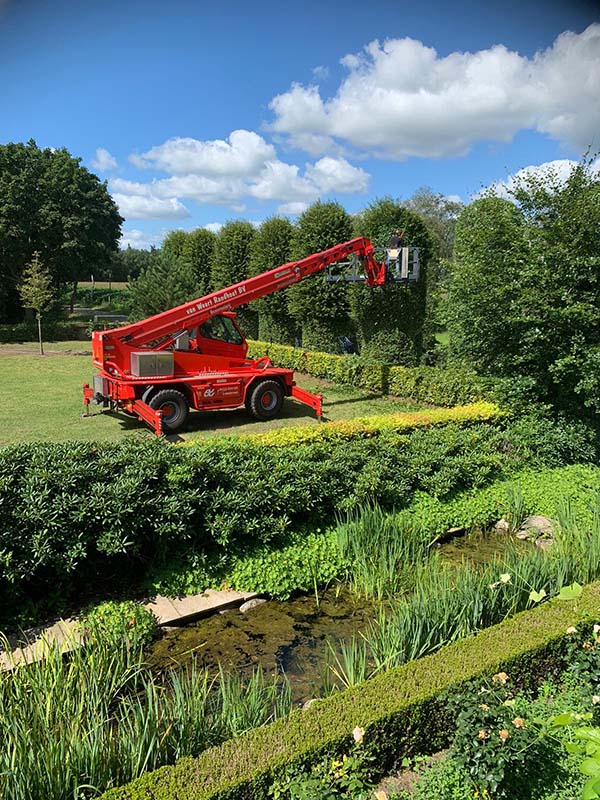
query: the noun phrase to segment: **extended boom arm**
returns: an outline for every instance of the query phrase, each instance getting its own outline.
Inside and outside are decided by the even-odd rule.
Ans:
[[[223,289],[146,319],[102,334],[105,346],[108,340],[116,338],[131,347],[139,347],[180,330],[190,329],[200,325],[214,315],[227,311],[295,284],[304,278],[324,270],[330,265],[355,255],[361,260],[365,275],[365,282],[373,287],[385,283],[385,266],[374,259],[372,242],[365,238],[356,238],[295,262],[291,262]]]

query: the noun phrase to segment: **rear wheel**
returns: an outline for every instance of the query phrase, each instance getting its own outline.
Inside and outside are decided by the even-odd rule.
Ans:
[[[156,410],[162,410],[163,414],[163,427],[165,431],[174,432],[180,429],[185,424],[189,411],[189,406],[185,397],[181,392],[171,389],[165,389],[158,392],[152,396],[148,403],[150,407]]]
[[[284,395],[281,385],[277,381],[267,380],[257,384],[252,388],[247,406],[254,417],[260,420],[266,420],[274,418],[280,411],[283,403]]]

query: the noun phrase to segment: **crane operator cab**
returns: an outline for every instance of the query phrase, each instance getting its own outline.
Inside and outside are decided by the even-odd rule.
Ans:
[[[247,344],[244,337],[235,320],[236,316],[235,312],[223,312],[210,318],[197,328],[191,330],[188,337],[188,347],[196,352],[204,354],[224,355],[236,358],[245,358],[247,350]]]

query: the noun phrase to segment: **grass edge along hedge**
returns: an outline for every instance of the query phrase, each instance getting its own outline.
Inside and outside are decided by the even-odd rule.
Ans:
[[[411,368],[378,364],[356,355],[336,355],[320,352],[306,351],[300,348],[274,344],[262,341],[248,340],[248,358],[257,358],[268,355],[276,366],[292,369],[335,382],[359,387],[375,392],[379,392],[435,405],[448,407],[480,400],[486,396],[490,381],[482,378],[472,371],[462,367],[438,367],[420,366]]]
[[[405,753],[430,752],[446,744],[451,730],[451,722],[445,714],[440,694],[471,679],[505,670],[513,677],[516,671],[524,677],[549,667],[564,655],[568,627],[589,627],[600,618],[600,582],[584,587],[582,595],[575,601],[564,602],[556,599],[519,614],[468,639],[453,643],[428,656],[383,673],[364,683],[321,701],[307,710],[296,710],[288,717],[205,751],[196,758],[183,758],[173,766],[168,766],[143,776],[127,786],[111,789],[102,796],[103,800],[259,800],[265,798],[270,779],[292,764],[310,765],[327,753],[340,753],[351,746],[354,727],[365,728],[364,740],[382,772],[395,766]]]

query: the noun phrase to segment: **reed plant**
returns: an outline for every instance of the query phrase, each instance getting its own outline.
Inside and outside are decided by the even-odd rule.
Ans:
[[[472,635],[547,598],[558,595],[562,588],[577,582],[583,584],[600,579],[600,492],[592,494],[587,505],[577,507],[566,498],[560,505],[553,546],[548,551],[532,546],[526,552],[509,542],[504,552],[483,566],[465,560],[457,566],[444,563],[437,553],[430,553],[427,559],[420,555],[419,547],[428,548],[422,535],[414,552],[419,554],[410,564],[411,593],[393,603],[391,610],[383,608],[368,630],[341,651],[341,655],[328,666],[342,685],[353,685],[358,674],[370,676],[383,669],[388,669],[428,654],[453,641]],[[358,532],[353,568],[358,574],[357,584],[368,594],[373,588],[377,598],[380,586],[393,587],[388,575],[390,563],[383,557],[383,578],[380,583],[374,573],[378,565],[374,547],[369,549],[362,538],[380,518],[375,509],[368,509],[366,525],[355,519],[346,529]],[[378,542],[396,526],[398,517],[392,517],[374,539]],[[401,587],[406,591],[405,569]],[[369,558],[360,555],[359,547],[364,549]]]
[[[291,706],[289,687],[267,679],[259,670],[246,681],[222,672],[215,677],[194,666],[162,675],[153,673],[145,666],[142,651],[115,646],[114,642],[96,641],[66,656],[56,645],[48,649],[45,659],[31,664],[21,664],[0,675],[0,799],[9,800],[82,800],[96,796],[111,787],[125,784],[145,772],[189,755],[193,756],[212,745],[290,712]]]
[[[344,520],[340,520],[337,529],[338,545],[342,558],[349,566],[349,582],[352,589],[358,594],[380,600],[397,596],[414,588],[415,568],[427,561],[429,545],[421,528],[413,521],[408,513],[392,514],[386,513],[377,505],[365,505],[358,514],[348,515]]]

